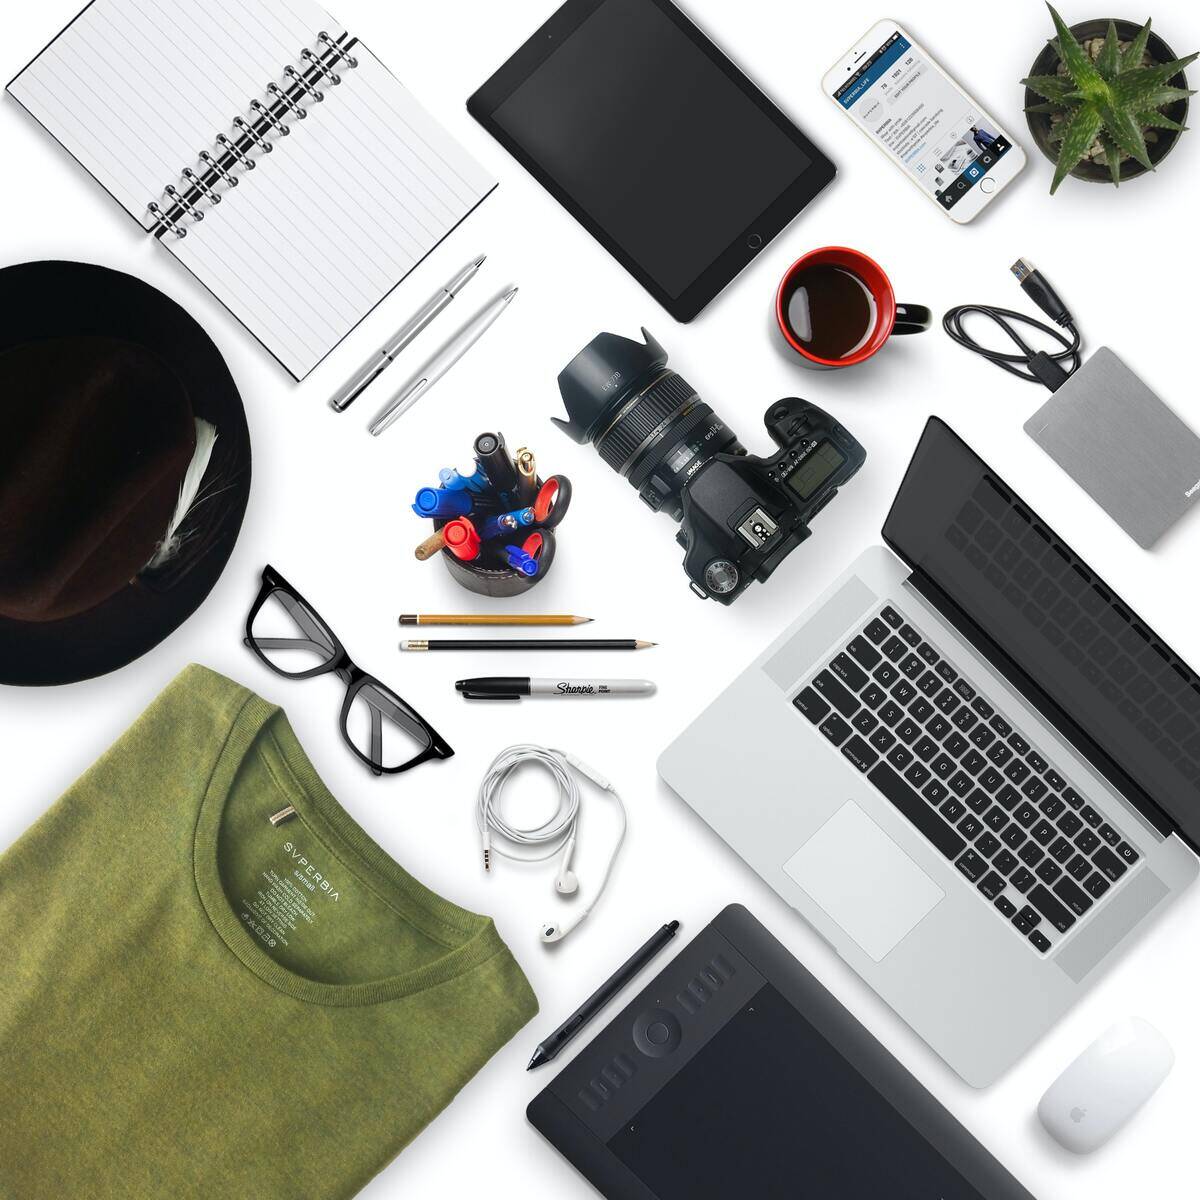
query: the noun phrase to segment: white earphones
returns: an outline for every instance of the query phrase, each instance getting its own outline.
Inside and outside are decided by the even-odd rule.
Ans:
[[[623,803],[612,784],[597,771],[570,753],[530,744],[507,747],[493,761],[480,784],[477,811],[477,823],[481,833],[485,871],[490,871],[492,852],[515,861],[535,862],[558,856],[558,865],[554,886],[557,894],[568,898],[579,890],[579,879],[571,867],[576,840],[581,801],[576,772],[585,776],[601,789],[612,794],[620,811],[621,822],[620,831],[597,893],[582,911],[563,921],[546,922],[541,929],[541,941],[548,943],[561,941],[588,916],[606,888],[627,828],[627,816]],[[539,763],[553,774],[559,790],[559,804],[555,813],[540,826],[528,830],[509,825],[502,813],[503,788],[510,774],[526,762]],[[493,845],[492,833],[515,846],[550,847],[544,854],[515,854]]]

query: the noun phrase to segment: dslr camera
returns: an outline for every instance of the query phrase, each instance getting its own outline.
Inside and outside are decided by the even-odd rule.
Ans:
[[[767,432],[779,450],[768,457],[750,456],[731,429],[681,376],[667,367],[668,354],[643,327],[644,344],[610,333],[600,333],[563,370],[557,380],[569,419],[553,418],[555,424],[578,443],[592,443],[603,460],[631,483],[652,510],[666,512],[681,525],[676,537],[685,550],[683,565],[694,593],[730,605],[753,580],[764,581],[810,533],[809,524],[865,462],[865,450],[842,426],[814,404],[790,397],[772,404],[763,416]]]

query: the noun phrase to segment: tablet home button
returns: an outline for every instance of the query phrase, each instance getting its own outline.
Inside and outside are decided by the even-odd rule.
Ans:
[[[761,235],[754,233],[747,238],[747,246],[752,250],[757,250],[762,248],[763,244],[763,239]]]
[[[990,194],[994,192],[996,188],[996,180],[990,177],[985,177],[979,184],[981,192],[986,194]]]
[[[648,1057],[655,1058],[663,1057],[673,1052],[679,1046],[682,1036],[682,1031],[678,1019],[668,1011],[658,1010],[645,1013],[638,1017],[634,1024],[632,1034],[635,1045],[639,1051]]]

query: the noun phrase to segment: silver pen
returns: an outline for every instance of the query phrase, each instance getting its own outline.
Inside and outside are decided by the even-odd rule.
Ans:
[[[330,399],[329,404],[336,412],[343,412],[388,368],[395,359],[449,304],[457,294],[476,274],[487,256],[480,256],[465,267],[430,298],[392,337],[377,353],[365,362],[362,366]]]
[[[368,427],[372,436],[378,436],[405,412],[439,379],[457,363],[507,307],[517,293],[518,288],[512,287],[481,310],[452,336],[401,391],[380,411]]]

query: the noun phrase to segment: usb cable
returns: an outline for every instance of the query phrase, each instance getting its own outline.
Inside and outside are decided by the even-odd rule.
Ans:
[[[1070,312],[1044,276],[1022,257],[1010,268],[1020,286],[1042,312],[1051,318],[1057,327],[1051,326],[1020,312],[985,305],[969,304],[950,309],[943,318],[943,329],[954,341],[1019,378],[1046,386],[1053,393],[1081,366],[1081,338]],[[996,323],[1019,348],[1020,353],[1006,353],[982,345],[966,332],[963,319],[973,314],[986,316]],[[1056,340],[1062,349],[1049,352],[1032,348],[1017,330],[1017,323],[1032,328]],[[1068,330],[1071,336],[1067,337],[1061,330]]]

